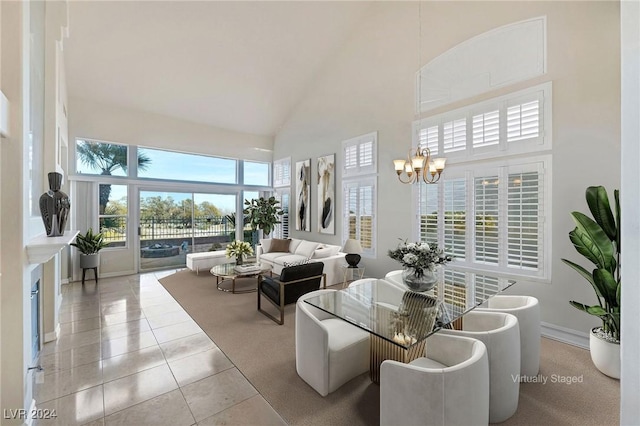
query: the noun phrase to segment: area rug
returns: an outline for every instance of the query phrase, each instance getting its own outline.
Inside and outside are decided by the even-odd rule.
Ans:
[[[284,326],[278,325],[257,311],[256,293],[234,294],[217,291],[214,277],[208,274],[197,275],[187,269],[160,279],[163,285],[281,416],[291,425],[379,425],[379,386],[370,382],[367,373],[357,377],[327,397],[321,397],[297,375],[295,368],[294,305],[286,306]],[[588,351],[579,348],[542,338],[540,379],[521,384],[519,406],[515,415],[500,425],[613,425],[619,423],[619,382],[602,375],[591,364]],[[238,289],[255,287],[255,279],[244,279],[237,282]],[[266,302],[267,309],[273,307]],[[397,425],[403,425],[400,418]]]

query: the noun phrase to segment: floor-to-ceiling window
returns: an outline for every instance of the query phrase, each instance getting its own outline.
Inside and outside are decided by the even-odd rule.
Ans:
[[[242,206],[245,199],[256,198],[271,192],[270,163],[217,157],[85,139],[77,139],[76,144],[76,172],[74,177],[79,197],[87,201],[87,205],[77,206],[78,216],[87,216],[79,219],[79,228],[99,228],[109,245],[105,250],[107,260],[106,269],[115,267],[109,264],[109,256],[126,260],[125,251],[136,260],[128,267],[132,270],[147,270],[185,266],[187,253],[222,249],[239,235],[256,245],[259,234],[249,229],[243,217]]]

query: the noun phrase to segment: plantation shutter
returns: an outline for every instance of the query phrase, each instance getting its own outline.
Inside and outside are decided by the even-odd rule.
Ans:
[[[443,279],[444,284],[443,289],[443,295],[446,302],[444,308],[448,310],[450,315],[460,316],[459,315],[466,310],[467,305],[466,301],[467,275],[465,272],[457,271],[449,269],[445,269]]]
[[[499,143],[500,135],[500,122],[499,118],[500,114],[498,110],[493,111],[473,116],[472,121],[472,143],[474,148],[485,146],[496,145]]]
[[[497,265],[499,261],[499,190],[498,186],[499,182],[498,176],[476,177],[474,180],[474,199],[475,221],[475,261]]]
[[[538,270],[540,260],[542,256],[541,250],[542,244],[541,234],[542,198],[542,174],[538,171],[518,173],[509,173],[508,180],[508,263],[509,267]]]
[[[290,186],[291,180],[291,161],[290,157],[285,159],[277,160],[273,162],[273,186],[276,187]]]
[[[444,251],[459,259],[465,259],[466,237],[466,183],[465,178],[445,180],[444,185]]]
[[[357,137],[343,142],[344,165],[343,168],[343,177],[373,173],[376,173],[376,148],[377,134],[376,132]]]
[[[443,128],[443,139],[444,151],[445,153],[459,151],[466,149],[466,140],[467,136],[466,131],[466,118],[462,118],[444,123]]]
[[[376,191],[375,178],[367,178],[356,181],[347,181],[343,183],[344,205],[344,212],[343,219],[344,223],[349,225],[344,227],[345,231],[342,236],[344,240],[352,238],[360,241],[364,254],[373,254],[375,249],[375,243],[374,239],[375,231],[375,195]]]
[[[514,105],[507,108],[507,141],[510,142],[533,138],[537,138],[539,135],[540,113],[539,102],[537,99],[530,102]]]
[[[420,129],[419,134],[419,138],[418,143],[420,148],[428,148],[433,156],[438,153],[439,136],[439,132],[438,127],[436,124],[435,126],[431,126]]]
[[[276,191],[274,197],[280,202],[280,206],[283,211],[283,215],[278,219],[282,222],[280,224],[276,224],[274,230],[274,238],[287,239],[289,236],[289,204],[290,196],[288,187],[286,191]]]
[[[439,185],[420,185],[419,214],[419,231],[420,241],[427,242],[438,242],[438,217],[439,203],[438,199],[439,195]]]
[[[474,280],[475,284],[475,304],[480,304],[487,300],[490,297],[498,293],[500,289],[500,280],[494,276],[490,276],[475,274]]]

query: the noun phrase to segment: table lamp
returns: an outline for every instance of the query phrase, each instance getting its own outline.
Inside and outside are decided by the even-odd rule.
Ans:
[[[363,251],[359,240],[352,239],[348,239],[345,243],[343,250],[346,254],[345,259],[349,266],[349,268],[357,268],[358,264],[361,259],[360,253]]]

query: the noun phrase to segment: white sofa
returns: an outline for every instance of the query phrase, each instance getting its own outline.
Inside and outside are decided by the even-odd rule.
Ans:
[[[289,249],[287,252],[275,251],[270,251],[272,239],[261,239],[259,244],[256,247],[256,257],[258,262],[265,263],[271,265],[275,274],[280,274],[286,262],[288,264],[305,262],[308,258],[310,262],[324,262],[324,267],[323,271],[327,277],[327,285],[333,285],[343,282],[343,266],[346,265],[345,257],[346,253],[340,252],[340,246],[326,244],[292,238],[289,244]]]

